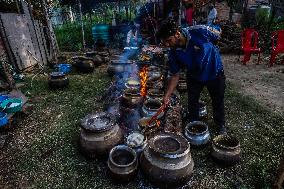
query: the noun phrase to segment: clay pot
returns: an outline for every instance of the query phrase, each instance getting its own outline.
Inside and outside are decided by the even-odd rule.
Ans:
[[[125,61],[115,60],[111,60],[111,62],[108,67],[107,71],[110,76],[112,76],[116,74],[121,74],[131,68],[132,63],[131,61],[123,62]]]
[[[141,155],[140,162],[141,160],[141,168],[146,177],[153,183],[157,185],[165,187],[170,186],[176,186],[183,183],[188,181],[191,177],[193,170],[194,164],[191,155],[190,150],[190,146],[186,139],[182,136],[170,133],[166,133],[162,134],[158,134],[149,140],[148,144]]]
[[[159,108],[162,106],[162,102],[160,100],[154,99],[150,99],[145,101],[142,107],[142,116],[145,117],[152,117],[157,111],[158,113]],[[158,118],[161,118],[164,114],[164,112],[163,112],[158,115]]]
[[[59,89],[67,87],[69,83],[69,80],[67,76],[66,78],[66,75],[61,72],[54,72],[50,74],[48,78],[48,84],[50,88],[55,89]]]
[[[204,145],[208,143],[210,139],[210,136],[207,124],[203,123],[205,122],[198,121],[194,121],[186,125],[185,130],[185,136],[190,143],[191,144],[197,146],[199,146]]]
[[[163,101],[162,100],[164,96],[164,91],[159,89],[149,89],[147,93],[147,99],[158,99],[159,101]]]
[[[237,138],[231,136],[225,135],[219,135],[213,139],[212,150],[211,154],[214,160],[215,160],[219,163],[223,164],[224,165],[232,165],[240,161],[240,155],[241,153],[240,144]]]
[[[94,66],[95,68],[94,61],[91,59],[81,59],[83,60],[79,59],[81,60],[76,60],[74,64],[74,66],[79,72],[86,73],[90,73],[94,71]]]
[[[134,89],[132,88],[136,89],[140,89],[140,81],[139,81],[135,79],[129,78],[131,79],[128,79],[125,83],[125,87],[127,88],[129,88]]]
[[[187,84],[185,79],[180,79],[178,84],[177,89],[179,92],[186,92],[187,90]]]
[[[128,182],[134,179],[137,174],[138,162],[136,152],[132,149],[125,145],[118,145],[111,149],[109,156],[108,162],[107,162],[111,177],[118,182]]]
[[[140,105],[141,103],[142,105],[143,98],[140,94],[140,90],[139,89],[131,88],[127,88],[129,89],[125,89],[121,99],[121,104],[122,106],[130,108],[134,108]]]
[[[97,114],[91,114],[82,119],[81,122],[80,144],[82,151],[91,157],[98,156],[103,156],[107,155],[111,148],[112,148],[123,141],[123,135],[122,131],[119,126],[115,123],[114,116],[105,112],[102,112]]]

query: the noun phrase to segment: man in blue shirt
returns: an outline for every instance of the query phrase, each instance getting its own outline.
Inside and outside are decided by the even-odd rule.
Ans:
[[[169,81],[168,88],[164,98],[164,103],[168,103],[171,95],[177,86],[179,79],[179,74],[182,68],[187,68],[188,99],[189,120],[194,121],[199,120],[199,100],[202,89],[206,86],[209,92],[212,101],[214,122],[220,127],[220,134],[224,134],[226,132],[224,114],[224,102],[225,78],[220,54],[218,48],[214,45],[220,36],[220,30],[214,28],[210,26],[202,25],[197,25],[186,28],[179,29],[173,20],[167,20],[162,23],[156,34],[157,38],[159,38],[163,44],[171,49],[169,55],[169,70],[172,76]]]

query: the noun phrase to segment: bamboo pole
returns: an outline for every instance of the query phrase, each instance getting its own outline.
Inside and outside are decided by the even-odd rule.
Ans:
[[[83,20],[82,7],[81,2],[82,1],[78,0],[79,2],[79,6],[80,16],[81,24],[82,36],[83,46],[83,50],[85,50],[86,46],[85,38],[84,25]]]

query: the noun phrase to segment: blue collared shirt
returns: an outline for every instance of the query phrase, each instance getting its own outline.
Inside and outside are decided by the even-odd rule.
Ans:
[[[187,43],[186,48],[182,49],[172,49],[169,54],[169,69],[172,74],[177,74],[184,65],[186,67],[191,77],[199,81],[207,81],[216,79],[218,74],[223,73],[223,67],[219,50],[213,43],[215,41],[219,39],[221,32],[219,28],[213,28],[212,26],[200,25],[197,25],[186,28],[182,28],[182,33],[187,37]]]

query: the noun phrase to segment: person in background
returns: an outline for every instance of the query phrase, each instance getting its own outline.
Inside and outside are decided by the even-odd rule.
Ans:
[[[215,21],[217,17],[217,11],[213,4],[210,4],[209,7],[209,11],[210,9],[207,19],[207,25],[210,25],[214,24]]]
[[[184,66],[187,70],[188,101],[188,114],[190,122],[199,120],[199,101],[200,95],[204,87],[206,86],[212,100],[214,122],[220,128],[220,134],[225,134],[226,132],[225,126],[224,109],[225,76],[224,73],[220,54],[218,49],[214,44],[220,37],[221,31],[205,25],[197,25],[179,29],[173,20],[166,20],[160,26],[156,34],[157,38],[160,39],[162,44],[170,49],[169,56],[169,70],[171,75],[166,93],[163,100],[163,104],[168,104],[170,97],[176,88],[179,80],[179,73]]]
[[[169,13],[168,17],[174,19],[174,21],[178,22],[179,16],[179,10],[177,8],[173,8],[171,12]]]
[[[187,0],[183,0],[183,4],[185,8],[185,19],[186,23],[188,26],[192,26],[193,24],[193,18],[194,14],[193,5],[192,1]]]
[[[135,25],[133,24],[135,23],[131,23],[130,25],[130,29],[128,33],[127,32],[126,46],[131,47],[137,47],[138,45],[138,31]]]

